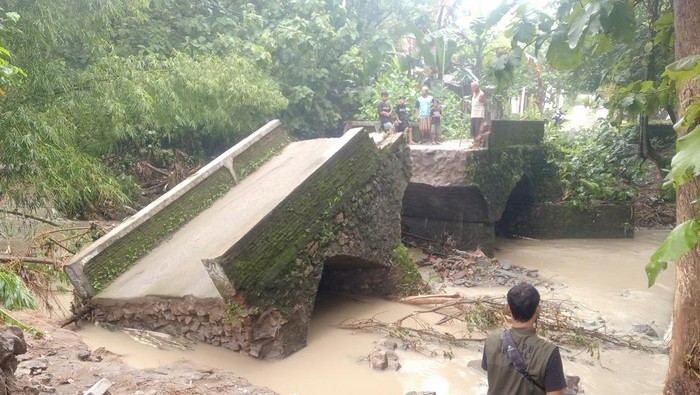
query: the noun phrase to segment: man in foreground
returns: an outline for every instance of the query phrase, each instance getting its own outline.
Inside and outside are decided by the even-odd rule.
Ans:
[[[558,347],[552,343],[537,336],[534,326],[541,311],[539,292],[531,285],[523,282],[510,289],[507,295],[507,307],[512,317],[512,328],[500,333],[493,334],[486,340],[481,367],[487,371],[489,388],[487,395],[528,395],[533,394],[562,395],[567,385],[563,370],[561,358]]]

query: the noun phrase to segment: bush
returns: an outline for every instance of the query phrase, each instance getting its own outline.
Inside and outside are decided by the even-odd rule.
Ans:
[[[545,141],[548,162],[557,168],[562,188],[562,200],[571,206],[583,209],[597,201],[622,203],[631,201],[636,195],[636,181],[645,175],[648,168],[641,166],[641,160],[637,154],[637,145],[635,141],[636,126],[613,127],[609,122],[601,122],[590,128],[564,133],[550,123],[546,128]]]

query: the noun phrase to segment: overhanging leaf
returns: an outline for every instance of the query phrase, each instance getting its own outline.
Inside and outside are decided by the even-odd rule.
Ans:
[[[696,155],[700,150],[700,124],[689,133],[681,137],[677,141],[677,154],[672,158],[671,169],[667,178],[673,181],[676,186],[681,185],[687,182],[691,179],[693,174],[700,174],[700,155]]]
[[[572,69],[580,63],[582,56],[582,51],[580,46],[572,50],[568,45],[565,34],[555,34],[553,37],[546,54],[547,61],[556,68],[563,69]]]
[[[678,84],[681,84],[686,81],[699,75],[700,75],[700,55],[693,55],[681,59],[667,66],[664,74],[674,81]]]
[[[668,262],[676,260],[695,247],[698,242],[698,232],[700,229],[700,221],[696,219],[692,219],[677,226],[673,229],[662,243],[651,256],[650,261],[646,266],[645,270],[648,278],[648,287],[654,285],[656,279],[661,270],[666,270]]]
[[[627,42],[634,40],[635,36],[635,20],[634,5],[628,1],[618,1],[614,3],[613,8],[608,17],[608,21],[610,24],[610,32],[613,38],[620,41]]]

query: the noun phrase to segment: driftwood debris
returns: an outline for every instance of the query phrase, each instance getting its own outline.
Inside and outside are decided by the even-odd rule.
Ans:
[[[72,323],[74,323],[78,321],[93,310],[93,306],[89,304],[79,310],[73,315],[69,318],[62,322],[60,326],[64,327]]]
[[[456,293],[454,294],[438,294],[422,295],[405,297],[399,300],[401,301],[399,302],[414,305],[429,305],[444,304],[449,302],[461,300],[462,296]]]

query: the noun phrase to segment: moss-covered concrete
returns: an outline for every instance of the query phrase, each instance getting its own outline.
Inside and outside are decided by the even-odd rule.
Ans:
[[[248,306],[275,306],[288,316],[293,314],[295,305],[300,300],[313,299],[321,272],[315,273],[306,262],[300,262],[297,258],[302,250],[322,232],[325,223],[331,222],[348,196],[347,192],[356,190],[368,182],[371,175],[375,173],[380,159],[378,149],[365,133],[359,133],[354,139],[346,144],[309,179],[290,195],[262,222],[237,243],[218,261],[225,273],[234,283],[236,290],[242,293]]]
[[[273,156],[280,152],[286,146],[291,142],[289,136],[281,127],[276,130],[264,136],[253,145],[232,159],[232,167],[238,181],[246,177],[265,163]]]
[[[545,204],[541,203],[520,212],[508,219],[505,223],[499,224],[503,233],[542,239],[575,238],[625,238],[634,236],[634,211],[632,205],[612,204],[603,204],[595,205],[585,211],[560,204]]]
[[[278,121],[271,121],[180,184],[133,217],[75,256],[66,267],[66,272],[81,297],[86,299],[91,297],[102,290],[116,278],[134,265],[136,261],[223,195],[231,188],[290,143],[289,136]]]
[[[468,153],[467,164],[467,180],[480,189],[487,203],[488,217],[488,222],[494,223],[499,219],[505,208],[509,195],[518,182],[526,175],[535,177],[533,164],[538,163],[538,159],[543,156],[542,148],[535,146],[514,146],[506,148],[496,149],[491,147],[487,150],[472,151]]]
[[[95,293],[101,291],[117,277],[132,267],[135,262],[185,223],[196,216],[200,212],[208,207],[230,189],[234,182],[233,177],[227,169],[221,168],[206,179],[154,215],[150,219],[122,237],[108,248],[96,256],[85,266],[84,271]]]

